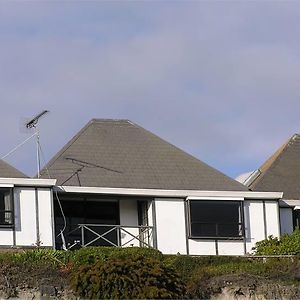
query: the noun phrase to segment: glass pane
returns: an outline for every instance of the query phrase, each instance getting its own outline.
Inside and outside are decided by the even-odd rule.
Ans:
[[[236,237],[241,236],[241,225],[239,225],[241,219],[240,212],[240,202],[226,201],[198,201],[192,200],[190,202],[191,232],[192,236],[197,237]]]

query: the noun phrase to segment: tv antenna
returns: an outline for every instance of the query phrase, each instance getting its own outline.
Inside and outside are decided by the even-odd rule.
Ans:
[[[40,142],[40,138],[39,131],[37,125],[40,118],[49,112],[48,110],[45,110],[38,114],[28,122],[25,124],[26,128],[31,129],[35,129],[36,143],[37,164],[37,173],[38,179],[40,176],[40,147],[41,149]]]

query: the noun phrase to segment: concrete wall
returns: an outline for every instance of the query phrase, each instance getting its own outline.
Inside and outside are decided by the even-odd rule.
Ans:
[[[16,187],[13,189],[15,224],[15,228],[4,229],[6,228],[0,228],[0,246],[34,246],[38,245],[42,246],[53,247],[52,216],[51,202],[52,200],[52,192],[50,188],[39,188],[37,189],[29,187]]]

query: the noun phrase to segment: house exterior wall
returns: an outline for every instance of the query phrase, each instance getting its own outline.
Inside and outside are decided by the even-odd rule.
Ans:
[[[243,201],[244,220],[245,228],[245,238],[235,240],[215,239],[194,239],[188,238],[187,234],[188,230],[186,220],[185,202],[183,199],[155,198],[155,215],[157,230],[157,248],[165,254],[178,254],[203,255],[243,255],[251,252],[256,242],[265,239],[268,235],[280,236],[279,221],[279,209],[277,201],[247,200]]]
[[[293,207],[281,207],[280,210],[280,217],[281,231],[281,235],[286,234],[291,234],[293,231]]]
[[[0,246],[17,246],[30,247],[38,245],[48,247],[53,247],[52,215],[51,205],[52,197],[52,192],[50,188],[15,187],[13,190],[14,212],[14,228],[0,228]]]
[[[120,210],[120,225],[125,226],[138,226],[137,200],[120,200],[119,204]],[[137,239],[133,239],[133,236],[138,236],[139,232],[138,228],[125,228],[125,230],[129,232],[130,233],[128,233],[123,230],[122,229],[121,236],[121,244],[128,247],[129,246],[139,246],[139,242]]]
[[[187,254],[186,239],[185,212],[183,199],[164,199],[156,198],[155,201],[156,234],[157,236],[157,247],[162,253],[169,254]]]

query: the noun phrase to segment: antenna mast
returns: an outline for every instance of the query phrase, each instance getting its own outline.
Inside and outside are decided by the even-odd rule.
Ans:
[[[37,127],[37,124],[40,118],[44,115],[49,112],[48,110],[44,110],[28,122],[26,124],[26,128],[30,129],[34,128],[35,129],[36,141],[37,164],[37,173],[38,179],[40,176],[40,138],[39,131]]]

